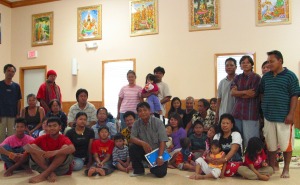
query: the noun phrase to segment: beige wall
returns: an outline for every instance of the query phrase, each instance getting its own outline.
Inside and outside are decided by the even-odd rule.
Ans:
[[[142,85],[146,74],[153,71],[156,66],[161,65],[167,70],[163,81],[168,83],[174,96],[178,96],[182,99],[190,94],[196,98],[209,98],[214,96],[214,53],[256,52],[258,70],[260,74],[260,66],[266,58],[266,52],[275,49],[281,50],[284,56],[285,65],[299,76],[299,44],[300,12],[294,7],[300,7],[300,1],[293,1],[292,13],[293,17],[292,24],[287,25],[260,27],[255,27],[255,1],[249,0],[245,1],[237,0],[221,0],[221,30],[188,32],[188,0],[159,0],[159,34],[155,35],[134,37],[129,37],[129,4],[127,0],[91,0],[87,1],[77,0],[65,0],[56,2],[12,9],[12,23],[11,27],[12,33],[12,52],[11,59],[14,64],[19,67],[41,65],[48,65],[48,69],[55,69],[58,74],[57,83],[61,86],[64,101],[75,100],[74,95],[76,90],[81,87],[89,89],[89,100],[100,101],[102,97],[101,60],[136,58],[137,64],[137,83]],[[77,7],[93,5],[102,3],[103,15],[103,39],[97,42],[99,46],[96,51],[87,51],[83,42],[77,42],[76,36],[77,20]],[[31,14],[54,11],[54,45],[31,48]],[[80,66],[77,78],[71,75],[71,60],[75,56]],[[37,59],[30,60],[26,59],[26,52],[33,49],[37,50],[39,55]]]
[[[7,7],[0,4],[1,22],[1,38],[2,36],[0,47],[0,78],[1,80],[4,79],[3,68],[4,65],[8,63],[12,63],[11,56],[11,14],[11,9]]]

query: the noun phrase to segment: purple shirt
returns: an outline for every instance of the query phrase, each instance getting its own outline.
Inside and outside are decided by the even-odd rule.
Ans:
[[[255,121],[259,119],[259,106],[258,108],[259,102],[259,98],[258,94],[259,86],[261,78],[258,74],[252,72],[248,75],[245,75],[244,73],[237,75],[234,79],[231,85],[231,89],[235,86],[236,86],[238,91],[248,90],[250,89],[254,89],[256,93],[254,98],[246,98],[236,97],[236,101],[234,106],[233,109],[232,114],[235,119],[246,120],[251,120]]]
[[[177,131],[172,133],[171,135],[174,147],[173,146],[172,151],[174,151],[176,149],[181,148],[180,141],[181,138],[183,138],[187,137],[187,134],[185,129],[181,128],[180,127]]]

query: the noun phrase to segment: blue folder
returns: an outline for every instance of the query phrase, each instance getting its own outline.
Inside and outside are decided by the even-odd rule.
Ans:
[[[150,165],[152,166],[150,167],[154,167],[157,166],[156,161],[158,157],[158,148],[152,151],[152,152],[145,155],[145,157]],[[165,150],[162,156],[163,158],[163,160],[164,162],[170,160],[171,158],[170,154]]]

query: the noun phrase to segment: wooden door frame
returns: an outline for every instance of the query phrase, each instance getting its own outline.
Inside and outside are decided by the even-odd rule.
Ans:
[[[43,69],[45,70],[45,78],[46,80],[47,69],[47,65],[40,65],[42,66],[37,66],[21,67],[19,69],[19,84],[20,86],[23,99],[25,98],[24,91],[24,76],[25,70]],[[24,106],[24,101],[21,101],[21,108],[25,107]]]

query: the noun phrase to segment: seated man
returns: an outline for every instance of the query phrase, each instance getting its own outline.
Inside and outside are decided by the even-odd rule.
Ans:
[[[15,121],[15,134],[6,138],[0,145],[0,152],[3,162],[4,160],[6,172],[4,174],[5,177],[13,175],[13,171],[14,171],[21,168],[20,167],[27,170],[28,173],[32,173],[31,169],[30,169],[26,163],[28,162],[28,155],[24,154],[24,151],[23,146],[35,140],[34,139],[34,138],[28,135],[25,135],[25,131],[27,130],[27,123],[25,119],[23,118],[17,118]]]
[[[39,172],[40,174],[36,176],[29,179],[29,183],[36,183],[41,182],[47,180],[50,182],[55,182],[58,174],[59,176],[71,173],[70,167],[72,163],[73,159],[72,153],[75,152],[74,146],[70,140],[65,136],[58,133],[61,129],[61,120],[57,117],[52,117],[47,120],[47,125],[49,129],[49,134],[43,135],[37,138],[30,144],[25,145],[24,148],[31,156],[30,163],[31,168]]]
[[[150,172],[154,174],[157,177],[164,177],[167,173],[167,160],[165,163],[162,156],[166,146],[168,139],[163,122],[159,119],[151,115],[150,106],[147,102],[142,102],[137,105],[137,110],[139,118],[133,125],[131,132],[130,142],[133,145],[130,145],[129,152],[130,158],[132,162],[132,166],[134,171],[130,176],[137,176],[144,175],[145,170],[143,165],[142,160],[146,160],[144,155],[151,152],[153,150],[159,148],[158,153],[158,157],[156,161],[157,166],[150,168]]]

